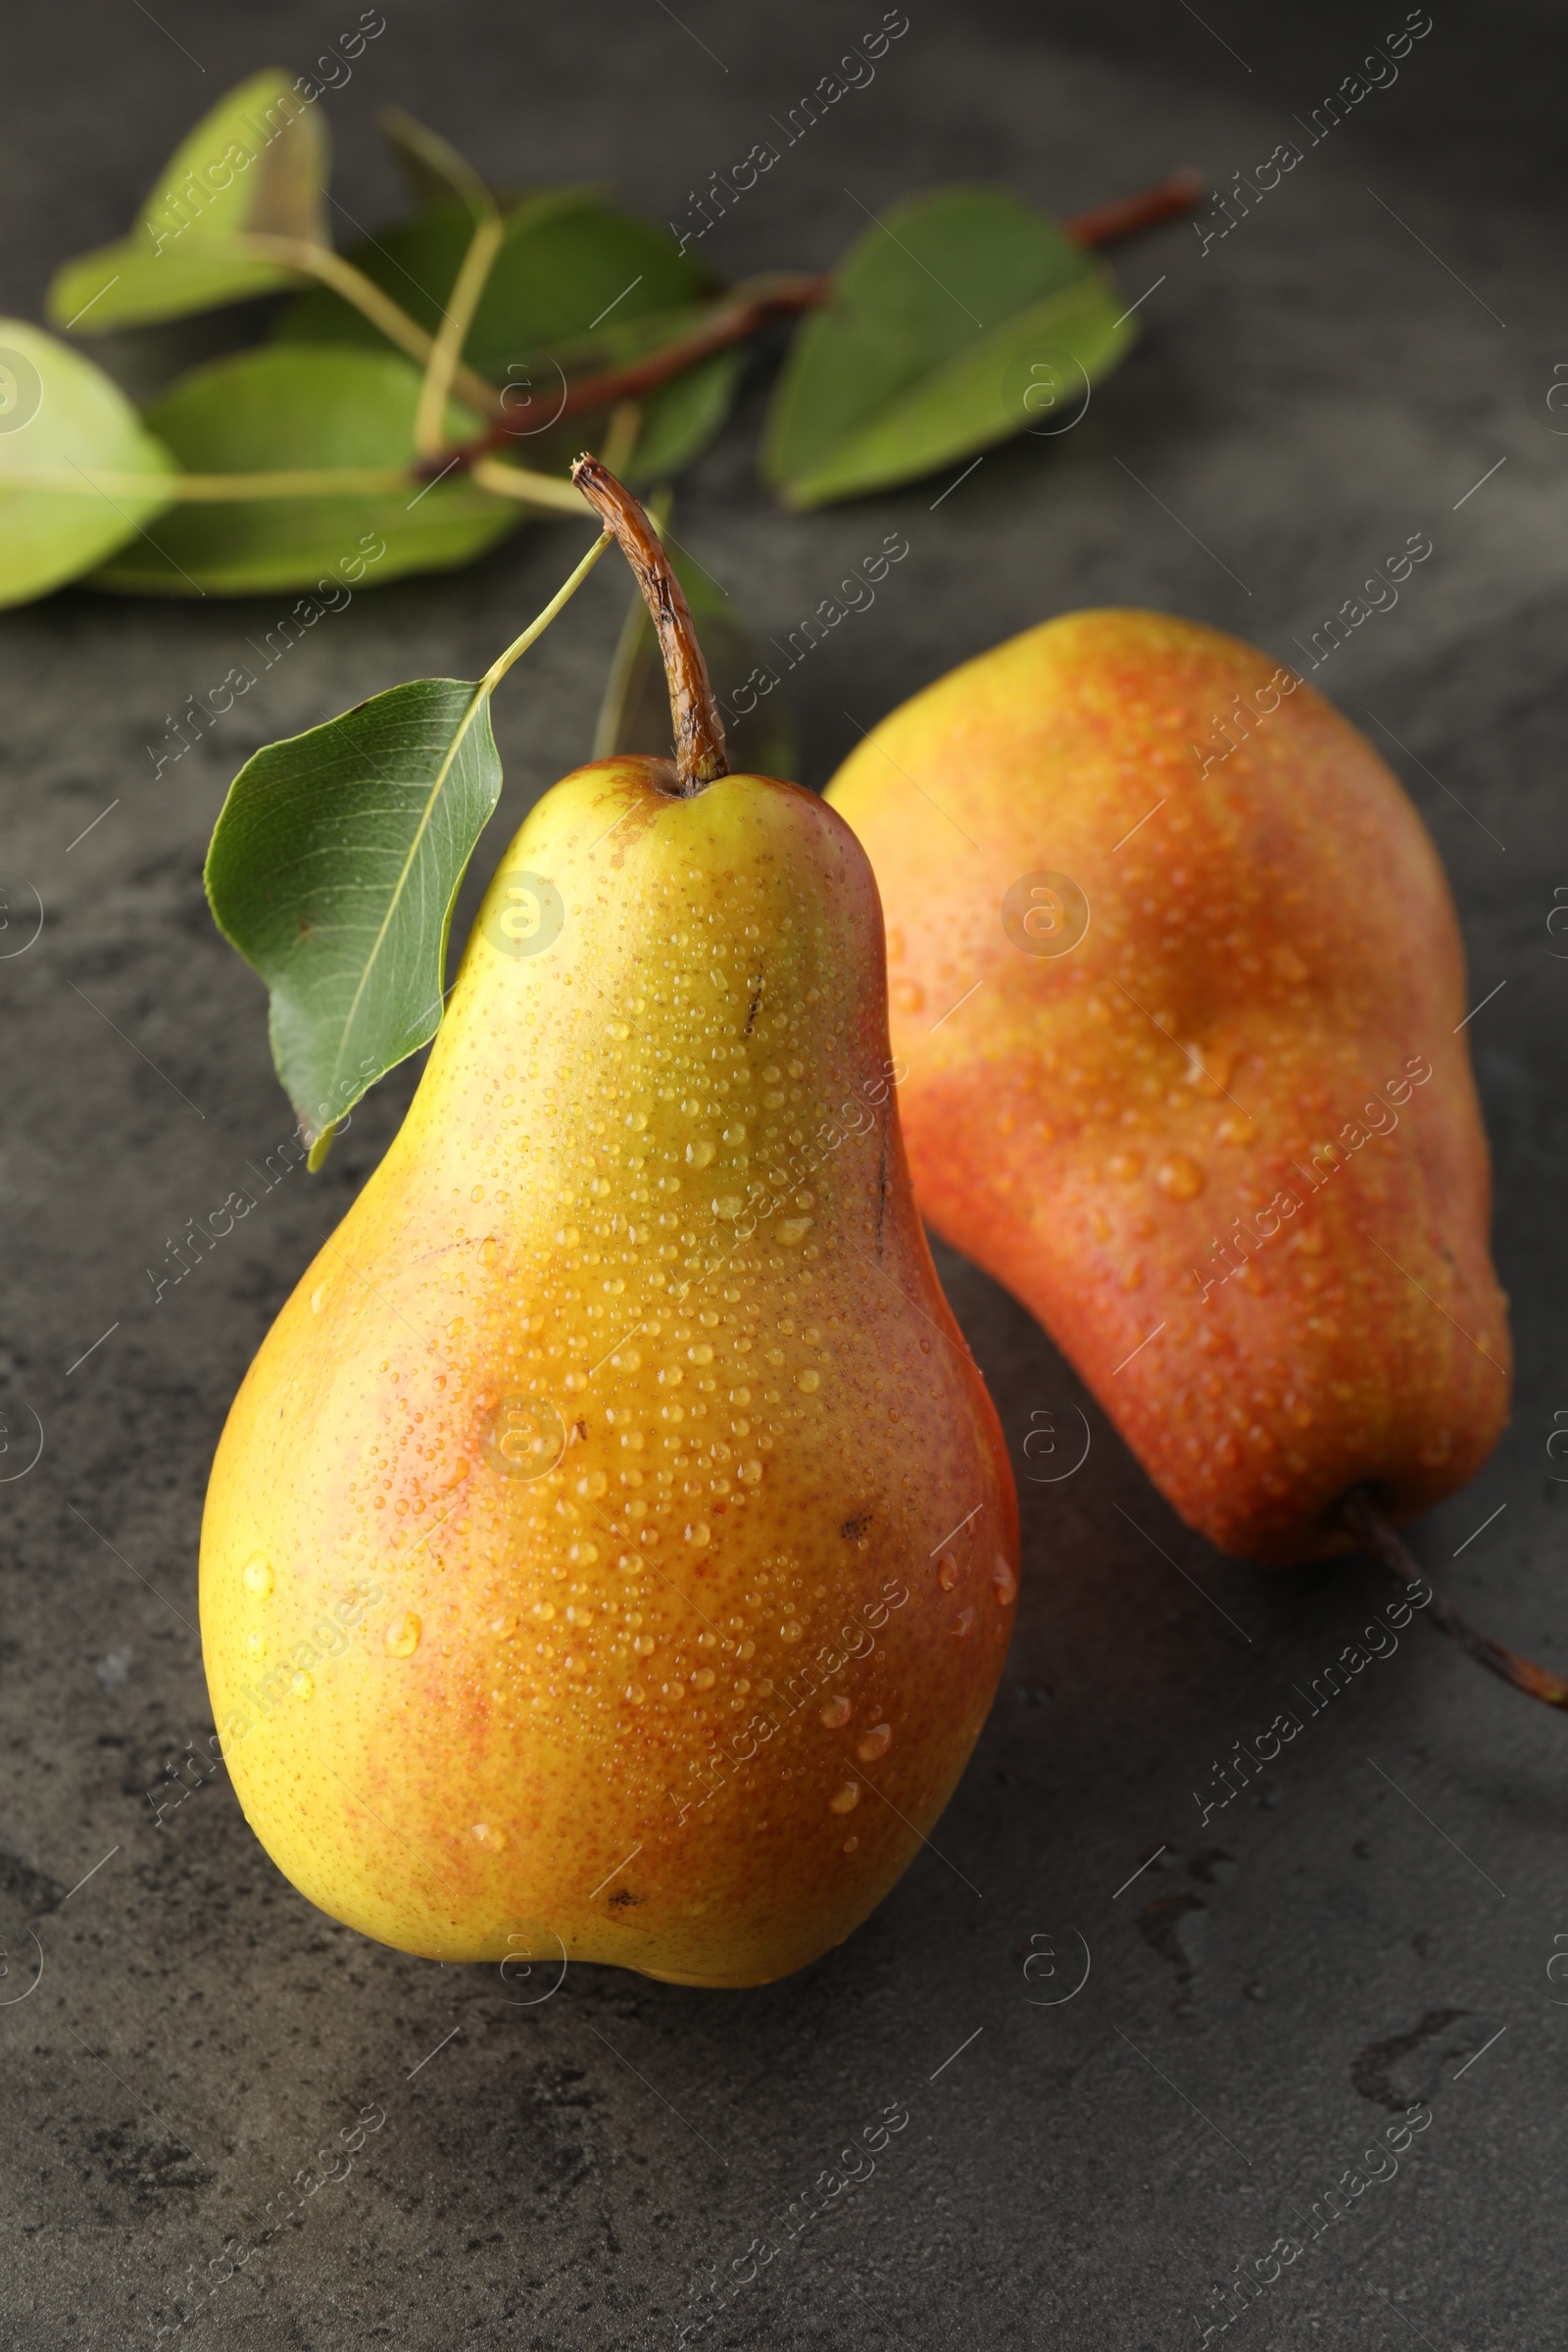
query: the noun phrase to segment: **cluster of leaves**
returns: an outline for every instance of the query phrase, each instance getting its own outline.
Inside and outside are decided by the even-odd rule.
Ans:
[[[127,236],[64,267],[49,292],[51,322],[70,338],[172,320],[257,297],[273,296],[268,340],[194,369],[141,414],[73,343],[21,320],[0,320],[0,605],[24,602],[75,578],[121,592],[181,596],[303,589],[374,539],[377,580],[467,563],[531,514],[585,513],[568,467],[586,442],[632,482],[665,482],[711,441],[735,399],[748,336],[776,318],[798,319],[773,391],[760,459],[763,477],[787,504],[804,509],[918,478],[1041,422],[1042,382],[1090,381],[1119,360],[1135,329],[1107,270],[1074,236],[1000,190],[961,187],[913,197],[864,230],[830,278],[778,274],[726,287],[673,236],[617,209],[594,186],[494,192],[447,143],[398,110],[382,120],[416,193],[412,216],[340,255],[328,239],[326,132],[308,86],[267,71],[228,94],[172,158]],[[477,681],[424,680],[398,687],[249,760],[232,787],[208,857],[207,885],[220,927],[269,984],[275,1061],[318,1163],[336,1124],[382,1074],[433,1037],[441,1015],[449,927],[458,885],[502,788],[488,707],[496,684],[605,551],[601,538],[536,622]],[[669,740],[662,662],[638,604],[615,661],[595,753],[660,749]],[[671,549],[719,684],[750,673],[758,654],[733,607]],[[794,757],[775,703],[736,725],[732,765],[788,774]]]
[[[281,72],[247,80],[209,114],[170,161],[127,237],[66,265],[50,289],[50,320],[71,338],[186,317],[250,298],[293,292],[265,342],[194,369],[141,414],[75,346],[25,321],[0,318],[0,605],[28,601],[75,578],[130,594],[231,595],[304,587],[369,532],[386,543],[376,579],[466,564],[532,514],[582,511],[565,471],[578,449],[614,442],[616,468],[634,481],[664,480],[693,459],[724,422],[744,363],[742,338],[772,318],[801,313],[773,392],[760,462],[765,480],[792,507],[809,507],[918,478],[1039,422],[1030,381],[1046,365],[1092,380],[1119,360],[1135,330],[1106,269],[1059,226],[1000,190],[961,187],[912,197],[864,230],[829,279],[771,277],[726,287],[662,229],[615,208],[592,186],[494,193],[445,142],[399,112],[384,119],[416,191],[417,210],[346,255],[334,252],[326,229],[327,140],[319,114]]]

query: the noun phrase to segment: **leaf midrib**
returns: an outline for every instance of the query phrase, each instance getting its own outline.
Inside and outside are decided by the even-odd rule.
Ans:
[[[332,1079],[335,1083],[342,1074],[342,1054],[369,979],[406,888],[413,864],[453,766],[479,709],[488,699],[485,681],[477,682],[426,800],[352,1001],[343,1021],[332,1064]]]

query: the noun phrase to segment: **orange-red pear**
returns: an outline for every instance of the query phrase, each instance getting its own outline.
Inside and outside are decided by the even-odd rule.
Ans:
[[[909,1066],[900,1104],[922,1214],[1037,1313],[1182,1516],[1223,1549],[1276,1564],[1354,1547],[1341,1505],[1363,1488],[1397,1520],[1425,1511],[1468,1481],[1488,1457],[1508,1415],[1511,1357],[1504,1300],[1490,1258],[1490,1165],[1467,1051],[1469,1004],[1458,923],[1438,856],[1410,801],[1371,746],[1309,685],[1251,647],[1179,618],[1137,611],[1087,611],[1047,623],[963,665],[885,718],[846,760],[827,795],[866,846],[887,912],[894,1048]]]

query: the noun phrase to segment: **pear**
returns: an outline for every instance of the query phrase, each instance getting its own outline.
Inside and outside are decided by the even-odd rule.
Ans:
[[[794,784],[723,772],[722,737],[683,600],[633,501],[588,461],[575,477],[634,557],[669,660],[679,760],[611,758],[570,773],[532,809],[489,887],[417,1094],[392,1147],[275,1321],[232,1407],[210,1481],[201,1557],[203,1638],[216,1725],[245,1815],[284,1874],[319,1907],[382,1942],[446,1961],[495,1961],[532,1998],[553,1962],[581,1957],[690,1984],[750,1985],[795,1971],[844,1938],[893,1886],[943,1810],[988,1711],[1009,1636],[1017,1567],[1016,1500],[996,1413],[940,1288],[913,1203],[891,1081],[881,912],[867,861],[845,821]]]
[[[1490,1455],[1508,1414],[1511,1360],[1505,1304],[1489,1254],[1490,1166],[1467,1052],[1469,1004],[1458,923],[1437,854],[1412,805],[1370,745],[1306,683],[1249,646],[1182,619],[1139,611],[1090,611],[1046,623],[962,665],[886,718],[849,757],[827,794],[868,851],[887,911],[894,1049],[909,1064],[900,1101],[919,1206],[944,1236],[1014,1293],[1052,1333],[1179,1514],[1223,1550],[1281,1565],[1361,1546],[1348,1496],[1367,1495],[1398,1521],[1424,1512],[1467,1482]]]

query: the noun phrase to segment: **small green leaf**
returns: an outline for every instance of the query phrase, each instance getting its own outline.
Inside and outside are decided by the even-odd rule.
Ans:
[[[126,545],[97,575],[98,585],[136,593],[228,595],[310,587],[376,538],[384,544],[368,576],[377,585],[404,572],[450,567],[467,562],[516,525],[522,513],[513,502],[486,495],[461,471],[425,488],[414,481],[386,490],[184,503],[163,518],[155,535]],[[397,354],[336,346],[271,345],[223,359],[187,375],[148,413],[148,422],[190,473],[219,474],[323,469],[398,469],[412,466],[419,372]],[[482,429],[480,418],[453,403],[444,427],[450,440],[469,439]]]
[[[798,766],[798,744],[785,697],[771,683],[759,694],[760,679],[774,680],[774,666],[727,592],[669,537],[667,498],[650,503],[664,537],[666,553],[692,612],[715,694],[724,714],[727,760],[732,772],[794,779]],[[654,628],[641,595],[633,594],[597,721],[593,757],[601,760],[628,753],[672,757],[673,743],[667,682]]]
[[[831,302],[798,330],[773,397],[762,454],[765,476],[794,508],[814,506],[917,478],[1051,418],[1081,413],[1092,382],[1119,361],[1136,334],[1108,271],[1051,221],[999,189],[961,188],[929,192],[895,208],[858,239],[837,273]]]
[[[218,927],[269,985],[273,1059],[308,1142],[316,1147],[381,1076],[431,1039],[441,1018],[448,932],[459,883],[503,784],[485,685],[437,678],[397,686],[309,733],[260,750],[242,768],[229,791],[209,850],[205,884]]]
[[[177,469],[169,449],[148,430],[120,390],[94,364],[26,321],[0,318],[0,606],[26,602],[83,573],[168,506],[165,478]]]
[[[515,205],[508,215],[506,236],[474,317],[462,356],[478,371],[504,384],[512,362],[522,365],[612,320],[618,325],[694,301],[712,287],[707,270],[682,256],[662,229],[609,207],[593,188],[564,188],[536,194]],[[465,203],[448,203],[390,228],[345,256],[433,336],[474,230],[472,214]],[[290,307],[276,331],[283,341],[381,344],[377,332],[363,316],[326,288],[315,288]]]
[[[326,244],[323,195],[328,166],[325,123],[283,72],[269,69],[236,87],[206,117],[170,161],[129,235],[63,266],[50,286],[47,310],[52,322],[87,333],[175,318],[300,283],[298,275],[274,264],[228,254],[222,241],[247,232]]]
[[[626,469],[628,480],[638,483],[675,474],[688,466],[721,429],[732,406],[748,355],[738,348],[713,355],[643,398],[643,428]]]

